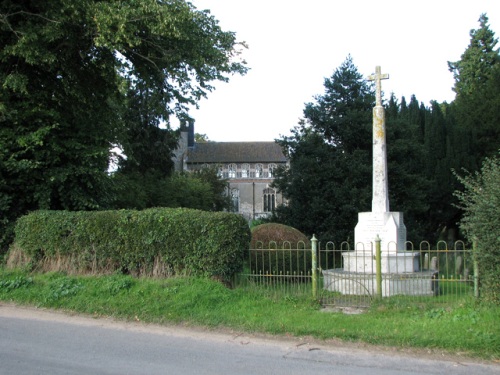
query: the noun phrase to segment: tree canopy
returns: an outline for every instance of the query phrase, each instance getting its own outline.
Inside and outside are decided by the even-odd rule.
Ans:
[[[455,81],[454,89],[456,96],[454,103],[455,120],[461,137],[470,139],[472,143],[462,142],[462,153],[470,154],[466,167],[478,170],[484,158],[495,156],[497,151],[500,147],[500,101],[500,51],[497,46],[498,40],[488,24],[488,17],[483,13],[479,19],[480,28],[470,31],[470,43],[458,62],[448,62],[449,68],[453,74]]]
[[[278,188],[289,201],[287,206],[279,207],[276,213],[278,220],[310,235],[314,233],[324,237],[347,239],[356,224],[357,212],[368,209],[370,200],[370,185],[366,181],[371,181],[370,168],[371,143],[370,122],[371,109],[374,101],[374,91],[357,70],[350,55],[341,66],[324,82],[325,94],[315,98],[316,102],[306,104],[304,111],[304,120],[292,130],[292,136],[282,138],[276,141],[283,147],[290,160],[290,167],[277,170],[274,186]]]
[[[390,204],[392,210],[404,212],[409,240],[416,242],[421,240],[434,241],[438,239],[452,241],[459,238],[458,226],[462,213],[458,208],[454,191],[463,189],[452,171],[466,169],[473,172],[478,170],[483,160],[496,154],[500,148],[500,60],[497,39],[489,27],[487,15],[483,14],[479,19],[479,28],[470,32],[471,41],[459,61],[448,63],[455,80],[456,99],[451,103],[432,101],[427,108],[413,96],[408,104],[404,96],[399,103],[393,93],[384,105],[386,112],[386,129]],[[356,213],[368,210],[371,195],[372,109],[374,102],[373,89],[359,73],[349,56],[325,83],[325,94],[315,97],[316,102],[306,104],[303,119],[292,130],[292,135],[276,140],[290,157],[290,168],[278,170],[274,184],[288,200],[287,206],[278,208],[274,220],[293,226],[310,235],[314,233],[321,238],[337,241],[350,240],[357,222]]]
[[[0,81],[0,204],[2,224],[6,225],[25,212],[38,208],[79,210],[104,208],[112,199],[108,171],[110,149],[121,144],[134,162],[143,164],[148,158],[149,141],[161,151],[159,163],[169,157],[168,148],[176,142],[166,138],[175,136],[160,130],[160,125],[169,130],[170,118],[174,115],[181,118],[188,116],[188,108],[213,89],[212,81],[227,81],[231,74],[244,74],[247,69],[238,52],[246,45],[237,41],[234,33],[221,30],[217,20],[207,11],[198,11],[185,0],[134,0],[115,2],[92,0],[15,1],[5,0],[0,4]]]
[[[310,235],[314,233],[321,238],[336,241],[352,240],[358,212],[370,211],[372,192],[372,110],[375,103],[374,86],[359,73],[350,55],[329,79],[325,79],[325,94],[315,97],[316,102],[305,104],[304,118],[299,125],[292,130],[292,136],[282,138],[277,141],[289,155],[291,167],[278,170],[274,184],[289,201],[286,206],[278,208],[275,219],[297,228]],[[423,138],[423,118],[418,103],[413,97],[409,107],[404,99],[400,105],[392,95],[387,108],[387,126],[389,177],[389,188],[391,204],[398,211],[404,211],[412,234],[423,236],[427,227],[416,223],[428,214],[425,191],[430,186],[420,175],[425,158],[424,148],[415,147]]]

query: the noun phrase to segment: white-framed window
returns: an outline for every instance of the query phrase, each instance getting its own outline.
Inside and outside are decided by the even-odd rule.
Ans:
[[[228,177],[231,178],[236,178],[236,172],[237,168],[236,164],[229,164],[228,169]]]
[[[234,188],[230,190],[231,200],[231,212],[235,212],[235,213],[239,212],[239,198],[240,200],[239,194],[239,190],[235,188]]]
[[[256,164],[255,169],[255,177],[258,178],[262,178],[263,176],[263,165],[261,164]]]
[[[244,178],[248,178],[250,175],[250,168],[249,164],[243,164],[241,168],[241,177]]]
[[[275,165],[277,164],[269,164],[268,167],[268,176],[270,177],[274,177],[275,170],[277,166]]]
[[[268,188],[263,190],[263,211],[266,212],[271,212],[275,210],[276,202],[276,193],[274,189]]]

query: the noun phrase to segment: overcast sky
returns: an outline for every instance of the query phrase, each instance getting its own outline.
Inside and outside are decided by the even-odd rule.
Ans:
[[[408,102],[412,94],[427,106],[430,100],[451,102],[454,98],[452,73],[448,71],[447,61],[457,61],[468,46],[470,30],[479,28],[478,18],[485,12],[489,18],[490,27],[500,38],[500,0],[422,0],[418,1],[390,0],[369,1],[358,0],[190,0],[199,9],[209,9],[224,31],[235,31],[238,40],[247,42],[249,48],[243,53],[250,70],[245,76],[233,76],[228,83],[218,83],[215,90],[200,102],[200,109],[192,112],[195,121],[195,131],[206,135],[212,141],[271,141],[289,133],[303,115],[304,104],[314,101],[314,96],[324,94],[324,79],[329,78],[350,54],[360,73],[367,77],[375,71],[375,66],[380,65],[383,73],[388,73],[391,79],[381,81],[386,100],[392,91],[399,100],[404,95]]]

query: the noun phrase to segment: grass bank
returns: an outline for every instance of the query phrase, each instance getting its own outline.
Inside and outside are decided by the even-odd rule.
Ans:
[[[214,281],[194,278],[138,279],[122,275],[92,277],[88,276],[70,276],[60,273],[34,274],[0,268],[0,300],[14,303],[54,309],[62,309],[95,316],[107,316],[125,320],[138,320],[149,323],[194,325],[215,328],[229,328],[241,331],[299,336],[309,336],[319,339],[337,339],[404,348],[425,348],[493,360],[500,360],[500,307],[479,305],[469,302],[456,302],[444,307],[424,304],[387,301],[374,305],[367,312],[357,315],[323,312],[318,302],[308,297],[294,297],[286,294],[272,293],[252,286],[230,289]]]

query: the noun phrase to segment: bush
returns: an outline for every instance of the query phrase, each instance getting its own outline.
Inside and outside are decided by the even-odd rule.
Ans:
[[[468,175],[464,178],[458,177],[465,187],[465,191],[454,193],[459,199],[465,212],[460,226],[470,241],[477,241],[477,250],[475,254],[478,262],[480,280],[481,294],[484,299],[500,304],[500,157],[495,157],[484,161],[481,171],[473,175]]]
[[[275,223],[260,224],[252,228],[251,233],[251,247],[254,248],[261,243],[266,249],[270,246],[276,246],[279,248],[290,246],[297,248],[298,243],[307,247],[310,247],[310,242],[307,236],[295,228],[281,224]]]
[[[18,220],[15,230],[15,238],[9,258],[24,259],[33,267],[43,270],[64,271],[72,273],[109,273],[119,271],[135,275],[156,276],[167,276],[181,273],[212,277],[227,280],[242,269],[244,252],[248,247],[250,233],[246,221],[240,216],[228,213],[202,211],[186,209],[158,209],[139,211],[130,210],[90,212],[38,211],[22,217]],[[21,251],[26,257],[19,256]]]
[[[283,275],[306,274],[311,270],[311,261],[310,242],[306,235],[294,228],[285,225],[273,223],[259,225],[253,228],[251,232],[250,256],[249,265],[252,272],[257,273],[277,275]]]

